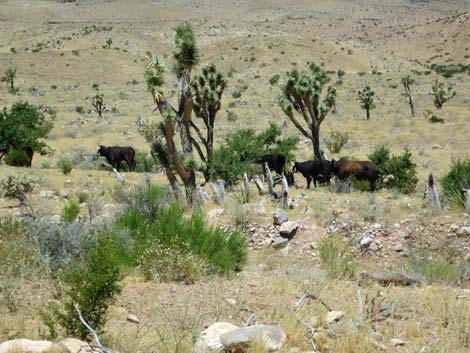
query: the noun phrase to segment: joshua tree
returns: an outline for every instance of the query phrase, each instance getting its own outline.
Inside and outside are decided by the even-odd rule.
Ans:
[[[375,93],[370,87],[370,86],[366,85],[364,88],[358,91],[358,99],[361,104],[361,108],[366,110],[366,118],[370,120],[370,110],[374,108],[375,108],[375,106],[373,102]]]
[[[147,84],[157,108],[164,119],[158,126],[147,130],[145,134],[147,140],[151,143],[152,153],[157,162],[164,166],[169,181],[176,194],[178,189],[175,171],[185,185],[186,197],[187,202],[191,205],[196,201],[196,187],[195,164],[193,153],[193,139],[191,135],[191,119],[193,104],[190,80],[191,71],[197,64],[199,60],[199,52],[191,24],[180,24],[176,29],[175,45],[177,49],[174,54],[176,62],[173,67],[173,71],[176,75],[178,87],[178,109],[174,108],[167,100],[164,95],[163,86],[165,82],[164,77],[164,67],[158,58],[148,64],[146,70],[146,78]],[[179,129],[180,133],[181,151],[177,149],[175,141],[175,124]]]
[[[411,111],[411,115],[414,117],[415,116],[414,107],[412,99],[410,86],[414,84],[415,82],[416,81],[409,76],[408,76],[401,78],[401,81],[404,87],[405,90],[406,91],[401,94],[408,99],[408,103],[410,106]]]
[[[1,82],[5,82],[9,87],[11,91],[12,90],[14,89],[14,82],[16,77],[17,69],[9,68],[5,71],[5,73],[0,79]]]
[[[322,156],[320,148],[320,127],[330,110],[334,107],[336,100],[336,91],[330,86],[323,98],[321,97],[323,88],[331,79],[326,72],[317,65],[310,63],[305,71],[300,72],[295,69],[287,73],[286,81],[282,88],[282,93],[279,99],[279,105],[294,125],[303,135],[311,140],[313,147],[315,158],[321,160]],[[301,115],[306,124],[301,124],[295,115]]]
[[[103,47],[110,49],[113,42],[111,38],[110,38],[106,41],[106,45]]]
[[[436,80],[432,87],[432,91],[431,94],[433,95],[434,99],[434,104],[437,109],[441,109],[444,104],[445,103],[451,99],[456,95],[456,92],[449,86],[446,91],[444,88],[444,83],[442,83]]]
[[[214,64],[203,67],[202,74],[194,77],[191,83],[193,90],[193,109],[196,116],[202,120],[206,129],[206,137],[199,127],[191,120],[190,122],[191,126],[197,134],[201,143],[205,149],[205,156],[199,143],[194,139],[192,139],[193,144],[197,151],[199,156],[205,165],[204,172],[205,180],[208,181],[210,176],[209,171],[212,164],[214,149],[213,145],[214,141],[214,127],[216,116],[221,107],[221,98],[227,83],[221,72],[219,72]]]
[[[96,90],[96,94],[93,98],[92,101],[92,105],[94,109],[98,114],[101,119],[102,115],[102,114],[105,108],[104,99],[104,95],[97,90],[99,89]]]

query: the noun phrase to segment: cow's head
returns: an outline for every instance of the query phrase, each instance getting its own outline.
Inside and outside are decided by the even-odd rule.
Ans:
[[[105,147],[106,146],[99,145],[97,149],[97,154],[98,156],[102,156],[103,155],[103,151]]]
[[[292,174],[297,172],[297,162],[294,162],[294,165],[292,169]]]

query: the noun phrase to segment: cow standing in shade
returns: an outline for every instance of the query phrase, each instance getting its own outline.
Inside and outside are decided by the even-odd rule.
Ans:
[[[123,161],[125,161],[131,171],[135,169],[135,152],[134,148],[130,147],[124,147],[114,146],[108,147],[100,145],[97,150],[97,154],[105,157],[109,164],[118,171],[120,166]]]
[[[331,166],[333,174],[339,178],[340,180],[344,180],[352,176],[359,180],[368,180],[371,186],[372,191],[375,191],[376,187],[376,182],[378,178],[378,168],[376,164],[370,161],[355,161],[344,159],[340,159],[339,161],[331,160]]]
[[[254,159],[254,163],[264,165],[264,163],[267,163],[270,170],[274,170],[279,175],[283,175],[286,160],[285,156],[281,154],[266,154],[257,157]]]
[[[321,183],[325,182],[329,186],[332,172],[330,161],[326,160],[310,160],[312,161],[299,162],[295,162],[292,171],[294,173],[299,172],[306,178],[307,182],[307,189],[309,189],[311,184],[313,178],[315,188],[317,186],[317,182]]]

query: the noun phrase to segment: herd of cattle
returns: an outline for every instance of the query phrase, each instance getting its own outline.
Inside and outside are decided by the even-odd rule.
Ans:
[[[321,184],[325,183],[330,185],[330,179],[334,176],[341,180],[345,180],[350,177],[354,177],[359,180],[368,180],[371,186],[373,192],[376,187],[376,182],[378,178],[378,168],[376,164],[370,161],[357,161],[342,159],[337,161],[333,160],[311,160],[303,162],[295,162],[291,172],[286,171],[286,157],[281,154],[266,154],[254,158],[253,163],[264,165],[266,163],[271,171],[275,171],[279,175],[285,175],[290,185],[294,184],[294,175],[297,171],[304,176],[307,182],[307,188],[309,190],[312,179],[316,188],[318,183]],[[108,147],[100,145],[97,150],[97,154],[106,158],[107,162],[118,171],[123,161],[127,164],[130,171],[134,170],[136,165],[135,160],[135,149],[131,147],[126,147],[114,146]],[[26,167],[31,167],[31,162],[34,152],[31,148],[24,149],[28,156],[28,161]]]
[[[313,179],[314,186],[317,187],[317,182],[323,184],[323,183],[330,184],[330,179],[334,176],[341,180],[345,180],[350,177],[354,177],[358,180],[368,180],[371,186],[371,190],[374,191],[376,187],[376,182],[379,176],[378,170],[378,166],[374,163],[370,161],[357,161],[342,159],[337,161],[333,160],[311,160],[303,162],[295,162],[292,171],[292,177],[287,179],[293,184],[293,174],[297,172],[301,173],[305,178],[307,182],[307,189],[309,189]],[[287,175],[291,173],[285,173],[285,169],[286,157],[280,154],[268,154],[257,157],[254,162],[260,164],[267,163],[270,170],[274,170],[278,175],[285,174]]]

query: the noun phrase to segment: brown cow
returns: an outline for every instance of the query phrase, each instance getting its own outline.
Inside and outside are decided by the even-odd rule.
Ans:
[[[368,180],[370,183],[372,191],[375,191],[376,187],[376,182],[378,178],[378,168],[376,164],[370,161],[355,161],[344,159],[340,159],[339,161],[331,160],[331,167],[334,175],[338,177],[340,180],[344,180],[352,176],[360,180]]]

